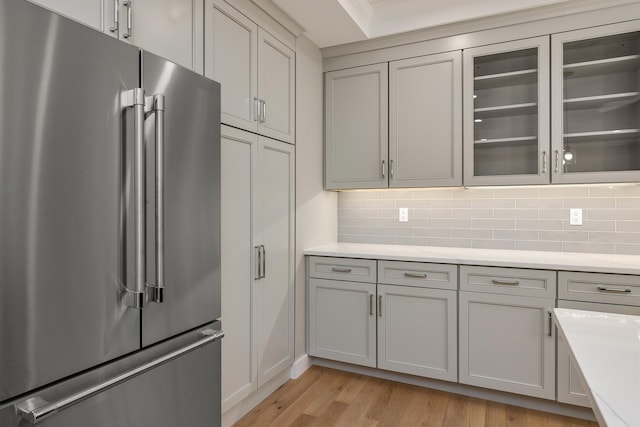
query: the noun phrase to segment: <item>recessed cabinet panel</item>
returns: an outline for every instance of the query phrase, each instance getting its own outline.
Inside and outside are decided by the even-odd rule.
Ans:
[[[457,334],[456,291],[384,285],[378,284],[378,368],[415,375],[451,381],[457,381]]]
[[[555,182],[614,182],[636,180],[640,177],[640,82],[639,78],[640,58],[640,23],[630,22],[552,35],[553,51],[552,63],[553,71],[554,122],[553,135],[554,162],[553,177]]]
[[[460,292],[459,298],[460,328],[460,383],[478,386],[536,397],[550,399],[555,399],[555,336],[551,318],[551,311],[555,305],[555,298],[537,298],[467,292]]]
[[[388,187],[388,67],[386,63],[325,73],[325,189],[375,188]]]
[[[465,185],[503,185],[549,183],[549,96],[548,92],[549,78],[549,41],[548,36],[464,50],[465,85],[464,98],[465,124]]]
[[[444,54],[434,55],[391,62],[389,66],[389,129],[390,133],[389,146],[389,187],[415,187],[458,186],[462,184],[461,172],[462,168],[461,65],[461,53],[457,51]]]
[[[376,367],[376,322],[377,308],[375,299],[376,295],[376,283],[363,283],[318,279],[309,279],[309,355],[345,362],[372,367]]]
[[[205,46],[207,53],[205,57],[205,75],[221,83],[221,100],[222,122],[234,126],[253,131],[257,129],[256,113],[257,103],[253,100],[257,93],[257,35],[258,29],[257,25],[223,1],[216,1],[206,11],[206,25]]]

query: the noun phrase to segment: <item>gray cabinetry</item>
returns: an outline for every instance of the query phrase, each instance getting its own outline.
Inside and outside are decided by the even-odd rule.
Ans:
[[[121,40],[135,45],[198,72],[202,72],[203,12],[203,2],[195,0],[52,0],[30,0],[36,3],[111,35]]]
[[[640,177],[640,112],[638,103],[640,87],[638,76],[640,48],[640,21],[627,22],[552,35],[552,106],[553,182],[565,183],[638,181]]]
[[[222,83],[222,122],[237,127],[290,143],[294,143],[295,135],[295,53],[291,46],[290,41],[284,42],[276,38],[249,18],[222,0],[215,0],[207,4],[205,12],[205,59],[204,72],[206,76]]]
[[[640,287],[640,276],[608,274],[568,272],[558,272],[558,307],[563,308],[601,312],[633,315],[640,316],[640,301],[638,301],[637,292]],[[559,335],[558,340],[557,369],[557,401],[587,407],[591,406],[570,355],[570,351],[565,341]],[[599,302],[585,302],[587,301],[601,301]]]
[[[532,289],[525,289],[520,296],[514,289],[505,286],[519,286],[515,282],[526,282],[529,277],[538,275],[539,271],[530,269],[531,274],[522,277],[521,270],[516,269],[516,275],[507,275],[505,268],[497,268],[494,274],[495,280],[491,279],[496,291],[511,289],[508,295],[502,295],[497,293],[461,291],[459,295],[459,381],[462,383],[541,398],[555,399],[555,333],[551,321],[551,312],[555,305],[555,297],[544,297],[547,291],[543,289],[539,290],[541,297],[532,297]],[[470,289],[470,285],[464,277],[474,276],[476,267],[461,266],[461,289]],[[488,268],[483,268],[477,275],[487,277]],[[555,277],[548,287],[555,294]]]
[[[378,340],[377,364],[378,368],[425,377],[451,381],[457,381],[457,293],[455,289],[457,281],[457,267],[453,265],[445,265],[391,261],[378,261],[380,273],[377,286],[378,310],[377,332]]]
[[[325,73],[325,189],[380,188],[388,187],[388,64],[384,63]]]
[[[492,185],[541,184],[549,182],[549,40],[547,36],[468,49],[464,50],[464,95],[465,139],[464,144],[465,155],[464,185]]]
[[[376,260],[357,260],[323,257],[308,257],[309,276],[308,283],[308,321],[309,355],[376,368],[376,316],[377,312],[375,274]],[[334,275],[339,275],[340,279],[328,278]],[[371,274],[360,274],[364,271],[373,273]]]
[[[222,230],[221,236],[222,258],[222,317],[229,338],[222,350],[222,403],[224,412],[237,404],[293,362],[293,297],[293,226],[294,222],[293,179],[293,146],[227,126],[222,126],[221,158]]]
[[[458,186],[462,185],[462,113],[461,109],[462,81],[461,52],[455,51],[446,53],[390,62],[389,67],[389,187],[421,187]]]

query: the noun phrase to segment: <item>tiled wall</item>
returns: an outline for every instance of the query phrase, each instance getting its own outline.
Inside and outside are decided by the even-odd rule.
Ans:
[[[345,242],[509,249],[599,253],[640,254],[640,185],[624,186],[594,186],[498,188],[388,190],[340,192],[338,198],[338,241]],[[569,225],[569,208],[583,208],[583,226]],[[399,207],[409,208],[409,221],[403,224],[398,221]]]

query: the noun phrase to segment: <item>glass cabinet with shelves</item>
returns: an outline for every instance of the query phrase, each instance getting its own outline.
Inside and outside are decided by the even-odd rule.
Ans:
[[[553,106],[552,113],[553,182],[567,183],[639,181],[640,175],[640,22],[627,22],[552,35],[552,86]]]
[[[549,37],[540,37],[464,50],[464,185],[495,185],[540,184],[549,182]]]

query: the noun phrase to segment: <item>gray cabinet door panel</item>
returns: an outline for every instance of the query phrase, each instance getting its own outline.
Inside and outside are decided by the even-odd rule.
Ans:
[[[325,74],[325,189],[372,188],[386,188],[388,184],[388,64],[379,64],[332,72]]]
[[[419,187],[458,186],[462,185],[462,80],[461,51],[391,62],[389,66],[389,187]]]
[[[163,304],[148,303],[143,312],[143,345],[148,345],[220,317],[220,267],[219,262],[220,252],[220,84],[149,53],[143,52],[143,83],[147,94],[165,94],[164,191],[165,300]],[[147,120],[146,132],[147,152],[147,283],[155,284],[155,209],[154,186],[156,173],[153,160],[155,143],[154,124],[155,116],[151,115]]]
[[[126,307],[121,300],[123,285],[132,282],[132,258],[126,248],[127,208],[131,202],[125,195],[131,194],[129,182],[134,115],[121,107],[119,94],[138,85],[138,50],[24,1],[8,0],[0,3],[2,53],[0,57],[0,145],[0,196],[3,208],[0,220],[0,401],[135,350],[139,348],[139,311]]]

